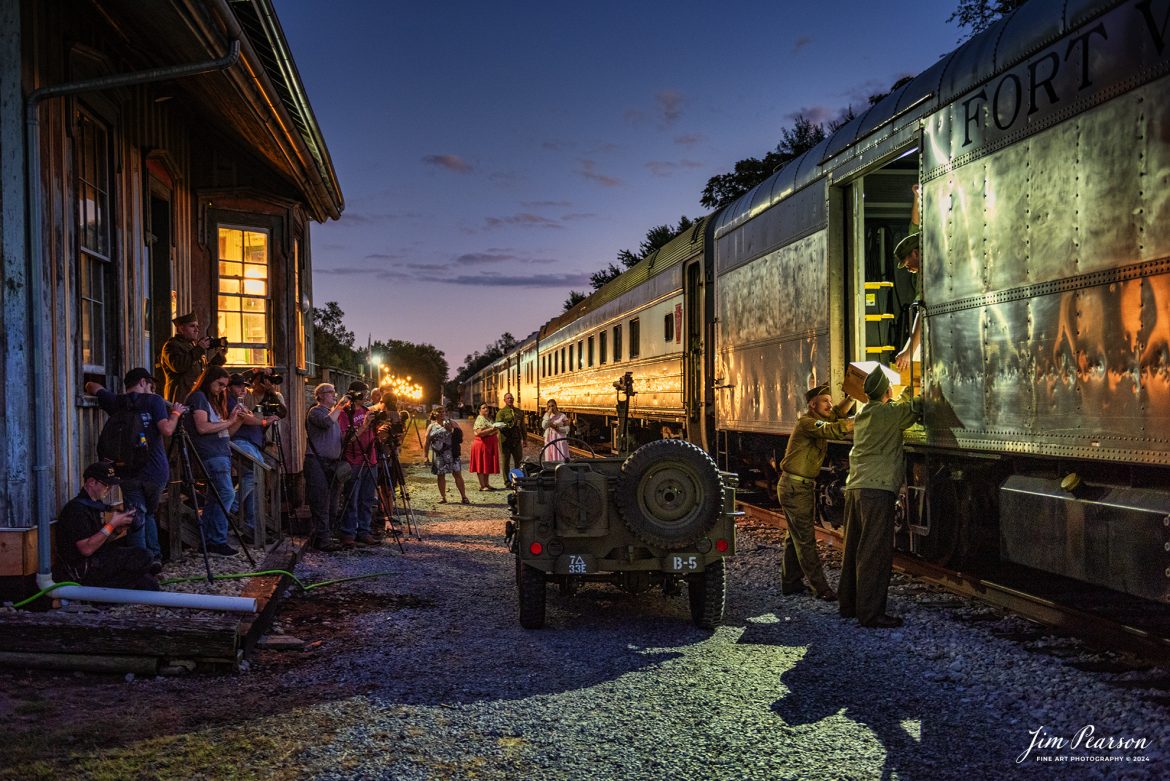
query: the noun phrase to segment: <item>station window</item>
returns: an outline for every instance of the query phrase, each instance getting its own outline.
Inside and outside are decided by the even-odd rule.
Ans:
[[[674,340],[674,315],[671,313],[667,313],[664,318],[664,340],[667,344]]]
[[[269,365],[269,234],[264,230],[222,226],[218,226],[218,292],[217,309],[218,335],[227,338],[229,347],[226,357],[228,365]]]
[[[83,373],[97,377],[108,385],[107,374],[112,372],[110,335],[119,332],[114,325],[112,253],[110,158],[108,129],[89,114],[79,111],[76,118],[76,138],[74,144],[77,202],[76,210],[78,250],[79,341]]]
[[[608,331],[603,331],[598,335],[599,343],[599,364],[603,365],[607,363],[607,343]]]
[[[639,357],[640,353],[640,322],[638,318],[630,320],[629,327],[629,358],[632,359]]]
[[[591,368],[594,364],[594,336],[588,337],[587,358],[587,365]]]
[[[620,324],[613,327],[613,358],[614,362],[620,362],[622,358],[622,327]]]

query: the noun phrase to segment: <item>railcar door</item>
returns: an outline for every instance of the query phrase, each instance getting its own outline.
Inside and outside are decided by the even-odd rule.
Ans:
[[[705,338],[706,322],[704,299],[706,292],[702,260],[695,260],[687,264],[684,278],[685,342],[684,359],[686,424],[686,436],[689,441],[710,451],[715,444],[709,439],[714,429],[711,406],[707,403],[705,375],[706,342]]]

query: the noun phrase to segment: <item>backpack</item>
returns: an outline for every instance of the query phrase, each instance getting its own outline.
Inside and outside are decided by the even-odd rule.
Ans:
[[[127,394],[118,400],[119,407],[110,414],[99,435],[97,449],[99,458],[113,462],[119,476],[135,475],[146,466],[149,455],[149,445],[146,435],[146,426],[143,413],[136,409],[132,399]]]

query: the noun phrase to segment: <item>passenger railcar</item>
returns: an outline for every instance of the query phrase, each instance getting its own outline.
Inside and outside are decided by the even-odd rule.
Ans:
[[[908,484],[900,502],[899,545],[936,561],[958,562],[1010,561],[1170,602],[1170,205],[1170,0],[1033,0],[918,75],[668,248],[679,260],[650,275],[651,257],[542,330],[536,347],[538,398],[555,397],[582,421],[605,420],[613,402],[611,383],[625,371],[634,371],[639,415],[703,444],[727,467],[771,489],[787,436],[802,409],[804,390],[826,380],[838,389],[849,362],[870,359],[888,363],[910,332],[916,298],[925,302],[922,348],[908,382],[920,386],[926,401],[926,423],[908,432]],[[673,307],[682,340],[641,363],[589,362],[589,343],[638,317],[642,340]],[[897,269],[891,250],[909,228],[915,184],[921,187],[922,279]],[[819,487],[822,512],[831,517],[840,496],[849,444],[838,443]]]

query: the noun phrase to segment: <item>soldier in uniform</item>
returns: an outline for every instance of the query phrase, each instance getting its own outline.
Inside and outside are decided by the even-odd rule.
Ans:
[[[522,414],[514,405],[514,396],[507,392],[503,398],[505,406],[498,411],[495,419],[496,423],[504,423],[500,433],[502,459],[501,460],[501,474],[506,484],[509,470],[520,466],[523,454],[524,431]]]
[[[894,253],[898,269],[904,269],[915,276],[915,301],[922,301],[921,263],[919,185],[915,184],[912,188],[913,194],[912,212],[908,235],[898,242],[894,249]],[[896,354],[894,362],[899,371],[904,372],[909,368],[921,341],[922,329],[922,308],[916,310],[909,337],[903,348]]]
[[[778,497],[788,522],[788,533],[781,565],[781,590],[785,595],[805,592],[803,581],[805,577],[818,599],[835,602],[838,596],[827,583],[817,551],[814,530],[815,499],[814,490],[816,479],[826,455],[829,439],[842,439],[853,430],[853,420],[845,417],[854,401],[847,395],[839,405],[833,406],[829,385],[825,384],[808,390],[806,394],[807,410],[799,419],[788,441],[786,451],[780,465],[781,477],[777,487]]]
[[[897,401],[891,401],[890,382],[880,365],[866,379],[863,387],[869,401],[856,416],[853,447],[850,454],[850,469],[845,488],[845,528],[842,570],[839,586],[839,608],[842,618],[856,618],[863,627],[899,627],[903,620],[886,612],[888,587],[891,573],[896,498],[904,481],[903,431],[921,419],[921,397],[912,397],[908,387]]]
[[[227,363],[222,346],[211,347],[210,337],[199,337],[200,327],[197,316],[192,312],[172,319],[177,332],[163,344],[160,362],[164,376],[164,397],[171,402],[183,402],[207,366],[218,366]]]

